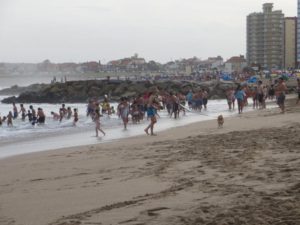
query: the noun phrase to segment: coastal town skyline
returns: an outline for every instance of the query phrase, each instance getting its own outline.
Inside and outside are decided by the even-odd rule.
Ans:
[[[157,1],[138,1],[134,0],[118,1],[84,1],[80,0],[72,1],[43,1],[31,0],[25,1],[17,0],[11,1],[5,0],[0,3],[0,62],[13,62],[36,63],[49,59],[54,62],[80,62],[100,60],[104,64],[112,60],[123,58],[137,53],[142,56],[148,61],[152,60],[163,63],[178,59],[196,57],[203,59],[220,55],[225,59],[229,59],[231,56],[246,55],[246,16],[252,12],[261,11],[263,3],[272,2],[275,8],[283,11],[286,16],[297,16],[297,1],[275,0],[271,1],[251,0],[240,1],[230,0],[225,3],[220,0],[209,1],[204,4],[194,0],[186,1],[175,0]]]

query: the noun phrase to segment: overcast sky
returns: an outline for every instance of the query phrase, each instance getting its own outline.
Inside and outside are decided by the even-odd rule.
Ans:
[[[109,60],[132,56],[135,52],[148,61],[153,60],[166,62],[171,60],[196,56],[202,59],[212,56],[221,55],[226,59],[234,55],[245,54],[246,48],[246,17],[249,13],[262,11],[262,4],[266,2],[273,2],[275,10],[279,9],[283,10],[285,16],[297,16],[297,0],[275,0],[271,1],[259,0],[0,0],[0,62],[40,62],[47,59],[53,62],[81,62],[99,60],[106,64]]]

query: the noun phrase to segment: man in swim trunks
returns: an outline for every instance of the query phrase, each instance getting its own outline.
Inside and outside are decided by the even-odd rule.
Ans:
[[[287,91],[287,87],[285,83],[283,78],[281,76],[278,80],[278,84],[275,89],[275,94],[277,99],[277,103],[280,109],[281,109],[281,113],[285,113],[285,92]]]
[[[22,122],[23,121],[25,121],[26,114],[26,110],[23,104],[20,104],[20,109],[19,113],[21,113]]]
[[[37,117],[36,112],[32,105],[29,106],[31,107],[29,107],[31,111],[32,119],[31,121],[32,125],[36,125],[35,124],[37,120]]]
[[[18,110],[14,102],[13,105],[13,119],[16,119],[18,116]]]
[[[44,124],[45,122],[45,116],[44,112],[42,108],[38,108],[37,115],[37,120],[38,124]]]

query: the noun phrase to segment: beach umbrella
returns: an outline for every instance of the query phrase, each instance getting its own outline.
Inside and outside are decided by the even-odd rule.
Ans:
[[[232,80],[232,77],[228,74],[222,74],[221,77],[221,79],[225,80],[223,81],[228,81]]]
[[[254,76],[250,78],[250,80],[249,78],[247,82],[250,83],[256,83],[257,82],[257,78],[258,77]]]

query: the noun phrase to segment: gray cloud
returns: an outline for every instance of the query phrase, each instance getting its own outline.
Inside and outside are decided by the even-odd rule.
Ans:
[[[222,55],[227,58],[233,55],[245,54],[246,31],[246,15],[255,11],[261,11],[264,0],[212,0],[208,1],[192,0],[50,0],[0,0],[0,61],[11,62],[39,62],[47,58],[55,62],[72,61],[80,62],[90,60],[108,60],[132,55],[137,52],[148,60],[152,59],[164,62],[172,59],[196,56],[203,58],[210,56]],[[275,9],[282,9],[287,16],[296,16],[296,0],[273,0]]]

